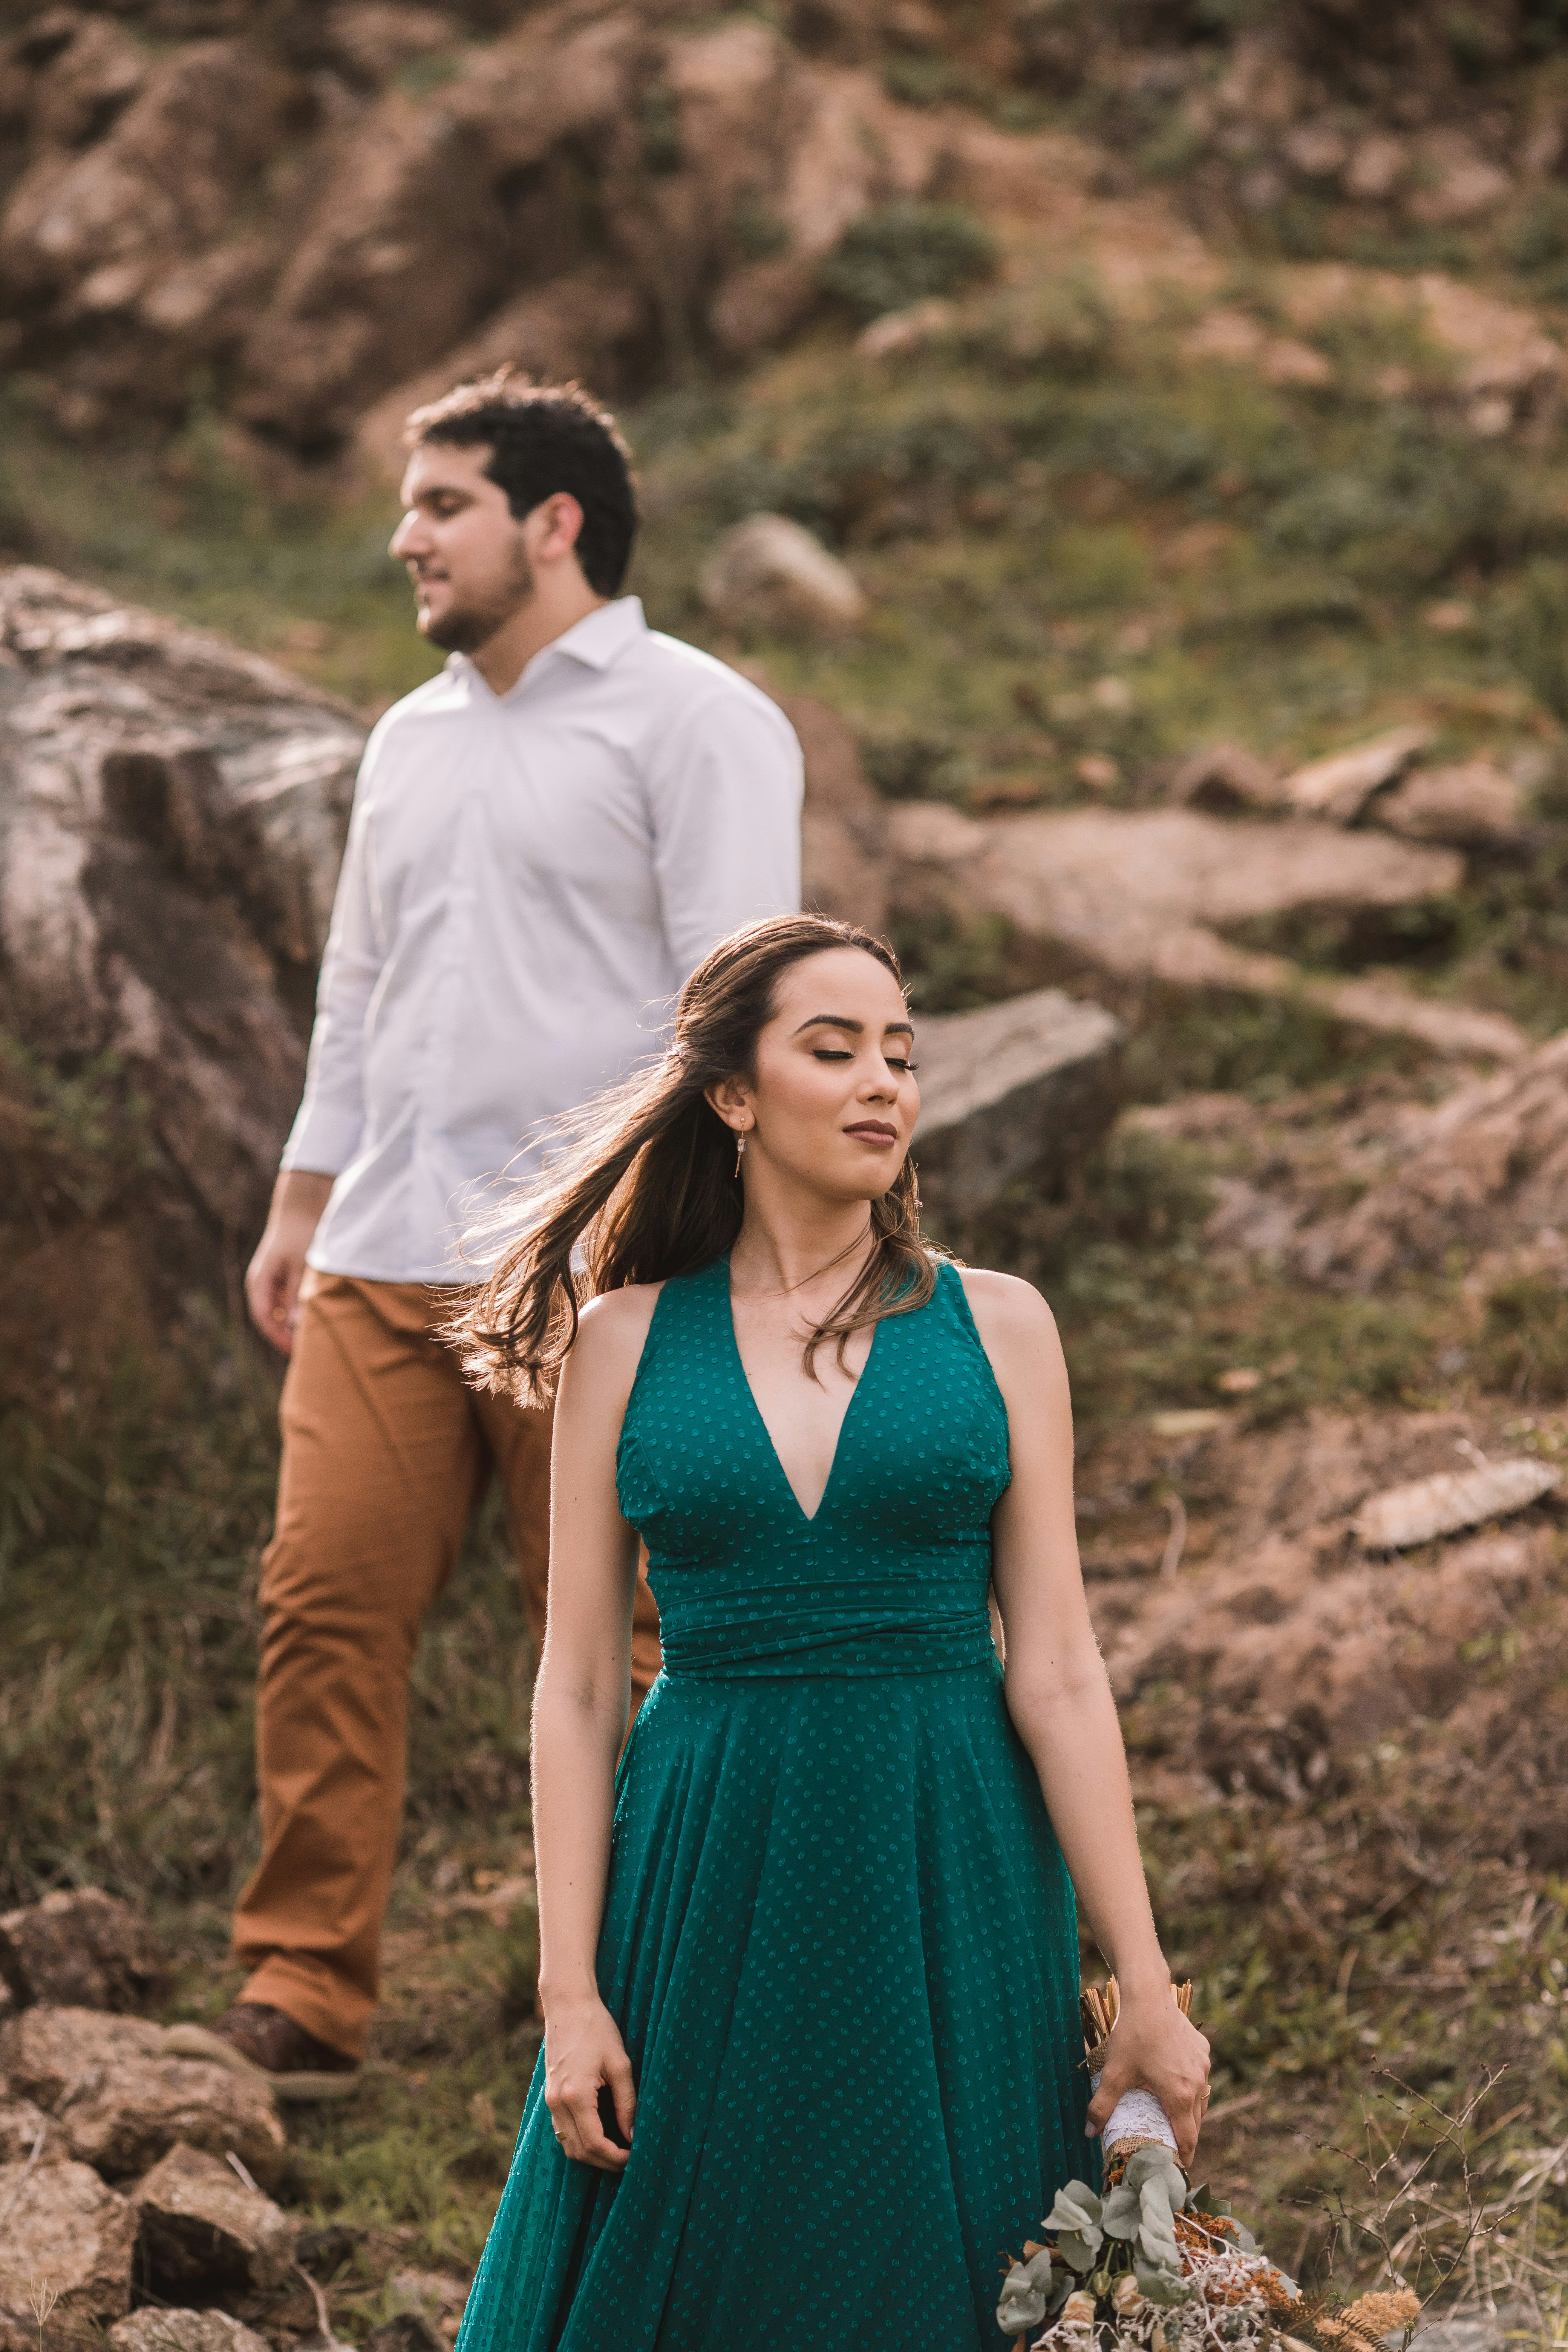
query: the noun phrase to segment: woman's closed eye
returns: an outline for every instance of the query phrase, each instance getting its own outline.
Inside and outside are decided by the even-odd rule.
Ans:
[[[812,1050],[814,1058],[837,1062],[845,1062],[854,1059],[853,1054],[846,1049],[816,1048]],[[894,1056],[885,1056],[887,1066],[901,1075],[913,1075],[919,1066],[911,1059]]]

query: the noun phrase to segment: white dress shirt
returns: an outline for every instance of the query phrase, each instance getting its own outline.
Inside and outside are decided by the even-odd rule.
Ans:
[[[510,691],[498,698],[464,656],[392,709],[373,730],[361,769],[321,981],[304,1094],[281,1165],[337,1176],[308,1258],[321,1272],[441,1284],[465,1279],[455,1238],[486,1180],[538,1164],[537,1129],[659,1050],[673,996],[711,945],[743,922],[799,907],[802,758],[794,731],[773,702],[721,662],[647,627],[639,600],[627,596],[596,610],[535,656]]]

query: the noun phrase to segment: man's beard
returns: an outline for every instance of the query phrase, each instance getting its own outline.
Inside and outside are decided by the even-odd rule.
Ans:
[[[420,615],[419,627],[429,641],[446,651],[471,655],[483,647],[534,594],[534,578],[524,547],[516,545],[508,572],[500,586],[482,602],[465,604],[453,604],[437,620]]]

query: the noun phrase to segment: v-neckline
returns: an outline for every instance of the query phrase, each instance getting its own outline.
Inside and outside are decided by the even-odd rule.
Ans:
[[[806,1514],[789,1478],[753,1390],[742,1356],[734,1322],[728,1255],[721,1262],[724,1314],[733,1361],[753,1419],[760,1431],[778,1479],[804,1528],[814,1528],[824,1516],[832,1496],[847,1424],[855,1411],[877,1352],[878,1343],[886,1318],[879,1318],[872,1329],[871,1344],[840,1419],[829,1470],[815,1512]]]

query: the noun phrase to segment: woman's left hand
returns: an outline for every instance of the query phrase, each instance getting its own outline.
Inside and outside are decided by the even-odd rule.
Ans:
[[[1184,2170],[1191,2168],[1209,2096],[1210,2050],[1206,2039],[1177,2008],[1167,1989],[1144,1999],[1124,1999],[1107,2047],[1105,2066],[1088,2116],[1087,2131],[1091,2137],[1100,2135],[1123,2093],[1141,2086],[1152,2092],[1164,2110],[1177,2136],[1177,2159]]]

